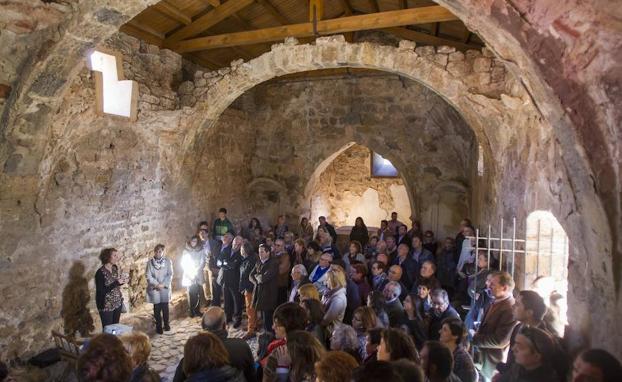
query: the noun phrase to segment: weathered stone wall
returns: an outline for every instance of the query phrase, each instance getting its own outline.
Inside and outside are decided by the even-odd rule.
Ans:
[[[371,153],[368,148],[354,144],[336,157],[319,176],[319,180],[311,191],[310,200],[311,220],[315,222],[319,216],[327,216],[328,220],[337,227],[354,225],[355,220],[358,216],[362,217],[368,226],[378,227],[382,219],[390,219],[390,215],[394,210],[407,225],[407,218],[412,212],[405,185],[401,178],[379,178],[370,176],[371,160]]]

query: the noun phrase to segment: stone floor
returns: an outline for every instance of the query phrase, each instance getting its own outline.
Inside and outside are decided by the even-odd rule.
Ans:
[[[201,331],[201,321],[199,317],[193,318],[182,318],[171,322],[171,332],[166,332],[162,335],[155,335],[151,337],[152,350],[150,360],[150,366],[161,375],[162,382],[169,382],[173,380],[176,368],[180,360],[183,356],[183,351],[184,345],[189,338]],[[241,337],[245,334],[245,330],[239,330],[245,328],[245,321],[240,329],[229,328],[229,337]],[[256,354],[257,348],[257,338],[247,340],[254,354]]]

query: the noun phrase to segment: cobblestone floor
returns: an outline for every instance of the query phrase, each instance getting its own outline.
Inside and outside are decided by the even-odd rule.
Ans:
[[[184,345],[189,338],[201,331],[201,321],[199,317],[193,318],[184,318],[177,320],[171,321],[171,332],[166,332],[162,335],[155,334],[151,339],[152,350],[149,364],[154,370],[160,374],[163,382],[172,382],[177,365],[183,356],[183,349]],[[241,337],[245,334],[245,330],[239,330],[245,328],[246,321],[239,329],[228,328],[229,333],[229,337]],[[257,338],[247,340],[254,354],[256,354],[257,346]]]

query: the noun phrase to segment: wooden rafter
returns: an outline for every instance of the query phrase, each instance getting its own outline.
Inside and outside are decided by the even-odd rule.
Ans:
[[[200,33],[205,31],[228,17],[253,3],[255,0],[230,0],[216,7],[188,25],[187,25],[174,33],[165,40],[165,46],[170,46],[179,41],[195,36]]]
[[[161,40],[164,40],[164,34],[143,23],[133,19],[128,22],[128,24],[135,28],[143,31],[144,32],[156,37]]]
[[[283,25],[287,25],[291,23],[290,22],[289,19],[282,14],[269,0],[256,0],[258,4],[259,4],[278,22]]]
[[[478,50],[482,48],[477,45],[463,43],[435,36],[421,32],[414,31],[403,27],[384,28],[383,30],[403,39],[410,40],[428,45],[445,45],[454,47],[460,50],[464,50],[473,49]]]
[[[406,0],[399,0],[399,5],[401,9],[405,9],[408,8],[408,1]]]
[[[136,27],[129,23],[122,25],[119,30],[122,32],[140,39],[150,44],[157,45],[155,46],[162,47],[163,45],[163,39],[157,35],[154,35],[150,33]]]
[[[192,23],[192,19],[188,16],[172,5],[168,3],[165,0],[155,4],[152,8],[170,18],[173,20],[178,22],[184,25],[188,25]]]
[[[457,20],[456,16],[443,7],[436,6],[383,12],[364,15],[359,15],[319,21],[317,25],[317,34],[326,35],[363,30],[388,28],[392,27],[436,22]],[[238,32],[192,39],[167,45],[171,49],[181,53],[234,46],[245,45],[283,40],[287,37],[306,37],[313,36],[315,31],[312,23],[303,23],[243,32]]]

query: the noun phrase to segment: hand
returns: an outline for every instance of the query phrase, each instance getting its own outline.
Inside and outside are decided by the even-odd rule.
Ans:
[[[476,330],[473,329],[469,329],[469,333],[472,338],[476,333]]]
[[[159,290],[160,290],[164,289],[164,285],[163,284],[159,284],[155,287]]]
[[[222,261],[221,260],[217,260],[216,266],[217,265],[219,268],[222,264]]]
[[[280,346],[274,350],[274,355],[277,361],[278,368],[279,367],[289,367],[291,364],[291,359],[287,350],[287,346],[285,345],[281,345],[283,346]]]
[[[464,278],[463,279],[467,277],[465,273],[463,272],[458,272],[458,276],[459,274],[460,278]]]

